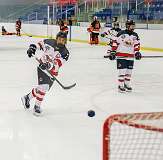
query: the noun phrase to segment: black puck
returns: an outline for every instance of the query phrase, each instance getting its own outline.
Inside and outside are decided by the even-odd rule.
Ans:
[[[95,115],[95,111],[91,110],[88,111],[88,116],[90,117],[94,117]]]

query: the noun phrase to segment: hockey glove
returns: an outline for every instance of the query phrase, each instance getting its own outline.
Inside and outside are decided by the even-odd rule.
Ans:
[[[136,52],[135,54],[135,58],[136,60],[140,60],[142,57],[141,53],[140,52]]]
[[[111,51],[109,57],[110,60],[115,60],[116,56],[116,51]]]
[[[57,76],[58,74],[58,67],[56,66],[52,63],[48,62],[44,63],[40,63],[39,67],[43,70],[48,70],[51,75],[53,76]]]
[[[51,67],[52,69],[52,67],[51,63],[47,62],[45,63],[40,63],[39,66],[42,70],[49,70]]]
[[[37,48],[35,44],[30,44],[28,51],[27,49],[27,54],[29,58],[33,57],[35,54]]]

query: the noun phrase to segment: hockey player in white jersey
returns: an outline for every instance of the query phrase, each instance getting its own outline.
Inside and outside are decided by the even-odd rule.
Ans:
[[[113,28],[109,29],[108,31],[101,34],[101,37],[104,37],[108,39],[108,49],[106,55],[104,55],[104,58],[109,58],[110,53],[112,49],[112,43],[119,31],[120,33],[121,30],[119,26],[119,22],[117,21],[113,23]]]
[[[42,41],[37,44],[31,44],[28,49],[27,52],[28,57],[34,57],[39,63],[38,68],[37,66],[38,82],[38,86],[32,89],[30,93],[21,98],[23,104],[25,109],[30,109],[31,105],[30,104],[31,99],[35,97],[35,103],[33,113],[38,116],[41,115],[42,110],[41,109],[41,104],[47,92],[48,91],[49,91],[55,80],[53,77],[58,75],[59,68],[67,61],[69,57],[69,53],[66,47],[65,48],[67,34],[63,32],[59,32],[56,37],[56,41],[55,39],[46,39]]]
[[[117,59],[117,68],[119,72],[118,77],[118,82],[119,82],[118,86],[119,92],[123,92],[127,91],[131,92],[132,90],[132,88],[130,84],[133,66],[134,66],[134,58],[138,60],[142,59],[141,58],[141,53],[139,52],[140,48],[139,36],[138,35],[135,31],[134,33],[135,26],[135,22],[132,20],[127,20],[126,23],[126,29],[119,32],[116,37],[114,41],[113,39],[112,50],[109,57],[111,61],[112,59],[113,61],[116,57]]]

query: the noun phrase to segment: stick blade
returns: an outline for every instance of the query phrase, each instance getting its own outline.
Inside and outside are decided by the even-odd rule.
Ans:
[[[63,86],[63,89],[67,90],[72,88],[76,86],[76,83],[73,84],[69,86]]]

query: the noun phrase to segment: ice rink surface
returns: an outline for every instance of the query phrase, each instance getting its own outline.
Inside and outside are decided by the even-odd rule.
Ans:
[[[140,112],[154,112],[163,111],[163,58],[143,59],[135,62],[132,84],[134,92],[122,94],[117,92],[117,78],[116,61],[111,61],[103,58],[108,46],[91,46],[88,44],[72,43],[68,43],[68,48],[70,52],[70,59],[61,69],[58,79],[66,85],[76,82],[77,86],[70,90],[63,90],[58,84],[54,84],[50,91],[46,96],[42,106],[43,112],[43,116],[39,117],[32,116],[32,108],[29,112],[25,112],[20,100],[21,96],[31,91],[32,87],[36,86],[37,82],[37,77],[36,70],[37,62],[32,58],[27,57],[26,51],[30,43],[38,42],[40,39],[29,37],[0,36],[0,41],[0,127],[0,159],[5,160],[102,160],[102,129],[104,121],[110,114]],[[87,111],[91,109],[95,110],[96,116],[92,118],[87,116]],[[163,55],[163,53],[145,52],[141,51],[143,55]]]

